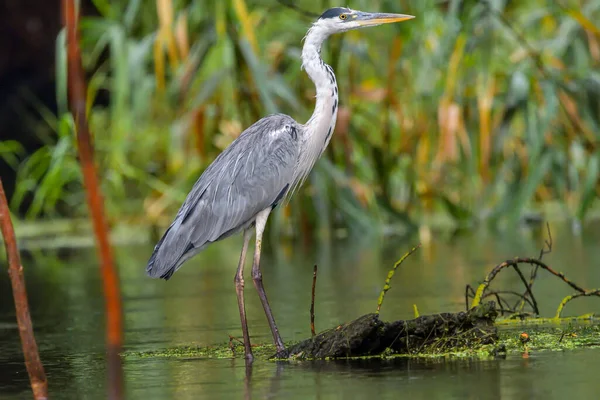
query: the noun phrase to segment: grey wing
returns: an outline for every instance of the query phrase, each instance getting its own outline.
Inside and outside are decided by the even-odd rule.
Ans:
[[[167,279],[188,259],[200,251],[209,244],[238,232],[251,223],[259,212],[269,207],[274,207],[284,196],[292,181],[299,150],[298,133],[299,127],[292,118],[282,115],[273,115],[262,119],[247,129],[222,153],[218,156],[197,181],[170,227],[156,246],[146,269],[149,276]]]

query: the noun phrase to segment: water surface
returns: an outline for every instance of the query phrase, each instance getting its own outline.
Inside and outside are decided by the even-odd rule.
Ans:
[[[595,398],[600,391],[597,373],[600,369],[600,350],[585,349],[576,351],[531,353],[528,359],[517,356],[494,360],[410,360],[278,363],[259,361],[248,372],[242,359],[220,360],[201,359],[127,358],[124,363],[126,397],[135,399],[240,398],[357,398],[466,399]],[[214,245],[188,263],[168,282],[146,278],[143,270],[153,245],[121,247],[117,249],[124,298],[126,350],[147,351],[182,345],[210,345],[227,343],[230,335],[241,337],[233,279],[240,241],[238,237]],[[38,342],[48,376],[52,397],[63,399],[106,398],[103,301],[94,249],[27,252],[24,261],[31,308]],[[304,246],[284,244],[269,246],[275,238],[268,238],[263,261],[264,282],[283,340],[300,340],[310,336],[309,311],[313,264],[319,264],[316,310],[316,330],[325,329],[374,310],[385,277],[392,263],[418,240],[362,241],[351,239],[330,244]],[[480,233],[450,238],[434,235],[432,240],[409,259],[396,274],[382,310],[383,320],[412,318],[414,303],[422,314],[464,309],[464,284],[479,282],[494,265],[513,256],[537,256],[544,237],[543,229],[502,236]],[[545,261],[585,287],[600,287],[600,229],[592,224],[579,236],[572,236],[566,228],[554,227],[554,249]],[[0,275],[0,399],[30,398],[27,373],[23,365],[8,277]],[[270,331],[248,274],[246,289],[246,300],[251,337],[254,343],[270,342]],[[536,283],[535,292],[543,315],[552,315],[562,297],[570,293],[569,288],[544,273]],[[567,306],[566,315],[600,312],[599,299],[578,299]],[[498,281],[507,288],[519,288],[519,279],[507,272]]]

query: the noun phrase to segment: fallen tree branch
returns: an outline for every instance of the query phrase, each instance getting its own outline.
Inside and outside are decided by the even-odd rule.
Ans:
[[[509,319],[530,317],[529,313],[523,312],[523,306],[526,302],[532,307],[535,316],[539,316],[539,311],[531,290],[535,277],[533,272],[529,283],[526,282],[522,273],[518,273],[527,289],[524,294],[508,291],[486,292],[491,282],[502,269],[509,267],[513,267],[519,272],[518,263],[527,263],[533,265],[535,274],[540,268],[559,278],[572,288],[576,290],[576,293],[565,297],[559,305],[555,314],[554,318],[559,319],[566,304],[576,298],[583,297],[596,296],[600,297],[600,289],[587,290],[570,280],[561,272],[557,272],[540,260],[544,253],[543,250],[538,259],[518,257],[512,260],[508,260],[496,266],[479,286],[473,297],[473,301],[471,307],[476,307],[484,298],[494,295],[499,304],[501,314],[511,312]],[[504,309],[502,304],[503,300],[507,305],[506,300],[498,296],[501,293],[517,295],[520,299],[513,308]],[[473,291],[471,286],[467,284],[465,294],[467,308],[469,296]],[[550,242],[545,243],[551,251],[552,243],[550,238]]]
[[[19,252],[7,202],[1,179],[0,180],[0,228],[4,241],[8,263],[8,269],[14,298],[17,322],[27,371],[29,376],[30,382],[35,400],[48,399],[47,381],[44,368],[40,358],[37,344],[34,335],[31,317],[30,315],[25,283],[23,273]]]
[[[505,261],[493,268],[476,290],[468,283],[465,287],[465,303],[467,311],[472,307],[476,307],[485,299],[493,296],[496,300],[499,308],[498,312],[503,315],[508,314],[508,319],[520,319],[529,318],[533,316],[539,319],[539,308],[536,300],[533,294],[532,288],[537,276],[538,270],[542,269],[557,277],[576,291],[576,293],[565,297],[560,303],[554,316],[554,320],[559,319],[566,304],[572,300],[579,297],[600,296],[600,289],[587,290],[567,278],[562,272],[558,272],[543,262],[542,260],[545,255],[551,253],[553,248],[553,240],[549,224],[546,224],[548,239],[544,240],[544,245],[541,249],[538,258],[520,257]],[[488,291],[490,284],[500,271],[509,267],[513,268],[517,273],[521,281],[525,287],[525,292],[521,294],[514,291]],[[519,267],[519,264],[529,264],[533,266],[528,282]],[[507,300],[503,295],[512,295],[517,296],[518,300],[512,308]],[[530,306],[533,312],[532,314],[524,310],[526,304]],[[473,303],[469,305],[469,298],[473,298]]]
[[[312,338],[307,339],[291,347],[283,354],[276,354],[274,358],[315,359],[340,358],[370,356],[386,354],[405,354],[434,353],[463,348],[475,348],[481,345],[494,343],[497,339],[497,330],[493,322],[497,316],[495,303],[489,302],[473,308],[468,312],[444,313],[422,316],[412,320],[388,322],[381,321],[376,313],[364,315],[353,321],[323,332]]]
[[[543,262],[538,259],[526,257],[517,257],[513,259],[505,261],[497,266],[487,275],[482,284],[481,283],[476,291],[471,307],[471,308],[476,307],[480,302],[486,290],[489,286],[491,282],[502,269],[509,267],[513,267],[520,263],[529,264],[540,267],[560,279],[579,293],[584,293],[589,292],[567,278],[565,276],[562,272],[557,272]]]

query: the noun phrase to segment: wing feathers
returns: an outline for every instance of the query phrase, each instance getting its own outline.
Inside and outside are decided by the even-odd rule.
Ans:
[[[205,171],[193,187],[170,227],[156,246],[146,269],[149,276],[167,279],[180,267],[183,262],[197,253],[210,243],[224,238],[238,232],[254,220],[256,214],[280,201],[289,187],[298,158],[299,144],[297,135],[293,135],[291,130],[298,130],[297,124],[290,117],[282,115],[272,115],[257,122],[241,134]]]

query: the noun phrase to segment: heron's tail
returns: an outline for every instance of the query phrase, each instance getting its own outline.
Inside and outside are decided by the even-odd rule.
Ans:
[[[153,278],[160,278],[168,280],[181,265],[181,264],[193,254],[189,254],[194,250],[194,246],[184,238],[177,234],[177,226],[172,225],[164,234],[155,247],[146,267],[146,271],[147,275]]]
[[[153,278],[161,278],[167,280],[170,278],[175,271],[175,265],[170,266],[166,264],[164,258],[160,256],[162,246],[171,228],[170,227],[156,245],[150,258],[147,265],[146,270],[147,275]]]

